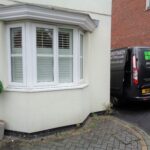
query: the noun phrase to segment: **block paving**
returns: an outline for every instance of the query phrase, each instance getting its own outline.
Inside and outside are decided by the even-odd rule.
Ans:
[[[78,128],[74,129],[71,131],[63,131],[56,135],[47,135],[44,137],[39,137],[32,139],[27,139],[17,138],[13,140],[9,137],[5,137],[5,139],[4,140],[0,142],[0,150],[148,150],[147,147],[143,147],[142,142],[143,142],[140,136],[137,136],[136,131],[131,130],[130,128],[125,126],[122,122],[112,117],[107,117],[100,116],[96,117],[93,117],[88,120],[83,127]]]

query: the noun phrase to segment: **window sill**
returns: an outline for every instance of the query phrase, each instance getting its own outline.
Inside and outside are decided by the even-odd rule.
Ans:
[[[87,83],[83,83],[83,84],[74,85],[64,86],[62,85],[58,86],[44,87],[27,88],[21,87],[18,88],[14,87],[9,87],[5,89],[6,93],[7,91],[10,92],[25,92],[29,93],[38,92],[45,92],[56,91],[71,90],[78,89],[82,89],[89,86],[88,85]]]

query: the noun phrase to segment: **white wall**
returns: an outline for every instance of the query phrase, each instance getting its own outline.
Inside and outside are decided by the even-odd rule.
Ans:
[[[13,5],[17,3],[9,0],[0,0],[0,4],[5,5]]]
[[[68,125],[80,123],[87,117],[89,113],[93,112],[102,111],[105,109],[105,105],[109,104],[109,100],[110,76],[110,52],[111,20],[111,16],[107,15],[103,15],[90,13],[91,17],[94,19],[100,20],[100,23],[93,33],[86,33],[85,38],[85,78],[88,82],[89,86],[82,89],[78,89],[57,91],[33,93],[19,92],[4,92],[0,97],[0,119],[6,120],[6,128],[12,130],[26,132],[34,132],[42,130],[54,128]],[[54,5],[61,6],[65,6],[72,9],[75,8],[106,13],[110,13],[111,0],[94,0],[94,5],[92,0],[87,0],[85,6],[81,5],[79,0],[74,1],[74,0],[63,1],[61,0],[44,0],[39,3],[48,3]],[[6,88],[8,86],[7,81],[7,75],[8,77],[7,68],[7,50],[4,44],[4,28],[5,26],[1,20],[0,25],[0,80],[2,80]],[[102,6],[106,6],[103,9]]]
[[[1,107],[3,107],[4,114],[0,117],[6,121],[8,129],[26,132],[33,132],[42,130],[47,129],[54,128],[67,125],[74,124],[78,123],[83,121],[90,111],[89,101],[88,96],[90,95],[83,95],[85,94],[84,90],[69,90],[65,91],[55,91],[51,92],[31,93],[18,93],[14,92],[4,93],[1,97]]]
[[[110,36],[111,30],[111,22],[110,17],[101,16],[97,15],[93,15],[91,16],[95,19],[101,20],[100,21],[99,27],[90,35],[90,47],[89,45],[90,57],[89,61],[90,63],[90,79],[89,77],[90,81],[91,86],[90,86],[92,94],[92,109],[91,109],[93,112],[98,111],[107,105],[109,98],[110,92],[109,94],[110,88],[110,84],[109,86],[110,78],[110,72],[109,74],[110,66],[110,46],[111,40]]]
[[[111,15],[111,0],[88,0],[84,1],[84,0],[83,1],[79,0],[44,0],[40,1],[36,0],[15,0],[16,2],[27,3],[40,4],[48,6],[53,6],[65,8],[77,10],[92,12],[103,14]],[[6,4],[6,5],[10,4],[10,1],[12,0],[6,1],[8,0],[1,0],[0,4],[1,3]]]
[[[7,68],[8,64],[8,54],[6,48],[6,42],[5,38],[6,40],[6,36],[5,23],[1,21],[0,22],[0,79],[3,83],[4,88],[6,88],[8,85],[8,66]]]

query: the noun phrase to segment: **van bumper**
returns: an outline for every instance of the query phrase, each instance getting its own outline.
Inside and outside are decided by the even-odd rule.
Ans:
[[[150,96],[144,96],[142,97],[133,97],[129,98],[130,100],[135,101],[150,101]]]

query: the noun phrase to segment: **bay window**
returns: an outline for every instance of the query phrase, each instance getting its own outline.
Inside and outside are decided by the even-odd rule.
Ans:
[[[83,42],[84,36],[80,29],[78,28],[55,26],[48,25],[42,24],[38,24],[30,22],[19,24],[11,24],[7,26],[7,36],[9,55],[9,73],[10,87],[19,88],[28,88],[57,87],[65,85],[65,86],[76,85],[80,83],[83,78]]]

